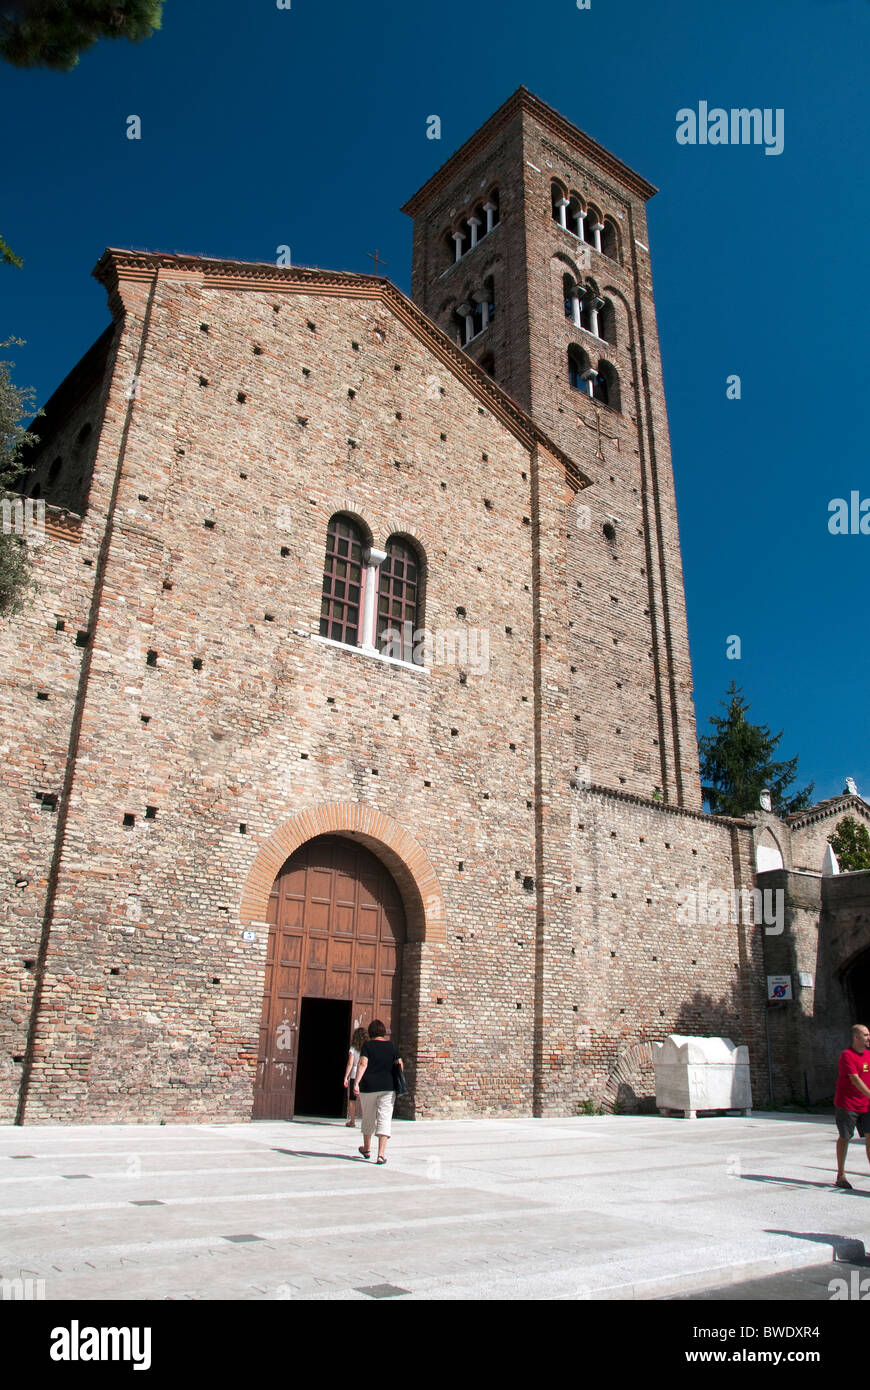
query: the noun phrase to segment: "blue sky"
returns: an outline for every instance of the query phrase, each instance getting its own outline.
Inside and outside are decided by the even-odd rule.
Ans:
[[[45,399],[108,322],[104,293],[89,274],[107,244],[273,261],[278,245],[290,244],[294,263],[370,272],[376,247],[398,287],[410,290],[411,222],[398,211],[403,201],[522,83],[661,188],[649,206],[652,262],[676,475],[699,729],[704,730],[732,678],[743,686],[754,720],[785,730],[780,756],[799,754],[801,781],[815,779],[819,797],[839,792],[850,774],[870,797],[865,709],[870,678],[866,581],[870,536],[829,534],[827,505],[833,497],[870,496],[865,350],[849,288],[865,254],[870,197],[866,166],[870,2],[860,0],[747,0],[593,0],[585,11],[572,0],[391,0],[293,0],[289,11],[268,0],[166,0],[163,30],[144,44],[102,43],[69,75],[1,68],[0,113],[8,154],[0,232],[25,259],[23,271],[1,271],[0,336],[20,335],[15,377]],[[711,106],[784,109],[784,151],[772,157],[756,146],[677,145],[675,112],[704,100]],[[442,141],[425,138],[429,114],[442,117]],[[742,399],[726,400],[726,377],[741,375]],[[142,117],[142,140],[125,138],[129,114]],[[741,660],[726,659],[726,638],[741,637]]]

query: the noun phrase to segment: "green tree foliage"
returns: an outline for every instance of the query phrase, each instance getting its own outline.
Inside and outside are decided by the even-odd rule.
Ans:
[[[12,265],[18,268],[23,267],[23,260],[15,254],[5,241],[0,235],[0,263]]]
[[[4,0],[0,0],[0,57],[19,68],[46,67],[58,71],[71,71],[77,64],[81,54],[102,38],[123,38],[136,42],[149,38],[161,24],[163,0]]]
[[[846,816],[838,823],[834,834],[828,837],[828,842],[831,846],[841,869],[845,871],[865,870],[870,868],[870,835],[866,826],[851,816]]]
[[[23,457],[28,448],[37,442],[37,437],[24,427],[22,420],[33,413],[34,392],[32,388],[20,388],[14,385],[11,374],[14,363],[0,359],[0,502],[11,497],[21,474],[30,471]],[[0,616],[9,616],[23,607],[29,594],[35,587],[25,541],[12,531],[0,529]],[[10,339],[0,343],[0,349],[22,344],[20,339]]]
[[[814,783],[799,792],[789,792],[796,775],[798,758],[775,763],[773,756],[783,735],[772,735],[768,726],[750,724],[746,718],[749,707],[743,698],[742,690],[732,681],[727,701],[720,702],[726,710],[726,715],[709,717],[715,732],[700,738],[702,788],[705,801],[712,813],[739,817],[758,808],[761,789],[770,788],[773,811],[782,817],[811,805]]]

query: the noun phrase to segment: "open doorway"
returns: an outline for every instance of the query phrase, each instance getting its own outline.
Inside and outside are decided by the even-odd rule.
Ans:
[[[846,973],[847,996],[849,1000],[852,1013],[851,1023],[862,1023],[869,1026],[870,1014],[870,950],[865,950],[856,959]]]
[[[300,1015],[297,1070],[294,1108],[294,1116],[341,1117],[345,1112],[346,1091],[343,1086],[344,1069],[347,1061],[352,1019],[352,1001],[302,997]]]

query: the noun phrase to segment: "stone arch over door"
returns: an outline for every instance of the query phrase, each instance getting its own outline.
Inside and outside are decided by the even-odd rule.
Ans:
[[[410,833],[396,821],[374,808],[360,803],[326,803],[294,815],[277,827],[259,850],[244,887],[240,911],[241,924],[246,927],[267,926],[269,894],[282,865],[303,843],[320,835],[335,834],[358,840],[382,861],[396,882],[403,901],[409,943],[443,943],[446,939],[446,922],[443,902],[434,869],[425,852]]]

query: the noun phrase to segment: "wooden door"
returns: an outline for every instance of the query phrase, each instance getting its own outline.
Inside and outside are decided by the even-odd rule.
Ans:
[[[401,951],[405,936],[404,911],[396,884],[382,862],[360,844],[335,836],[320,836],[301,847],[284,864],[273,885],[268,908],[269,933],[253,1116],[257,1119],[288,1119],[293,1115],[301,1002],[303,998],[351,1000],[353,1026],[365,1025],[378,1016],[389,1030],[398,1027]],[[349,1044],[349,1038],[340,1040],[341,1049]]]

